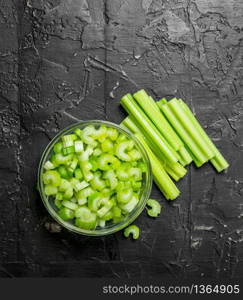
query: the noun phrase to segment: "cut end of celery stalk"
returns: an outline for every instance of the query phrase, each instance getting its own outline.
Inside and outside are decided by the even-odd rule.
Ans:
[[[227,169],[229,166],[228,162],[224,159],[222,155],[220,153],[220,158],[219,155],[216,156],[210,160],[210,161],[215,168],[218,172],[222,172],[222,171]]]
[[[182,147],[178,150],[179,158],[180,156],[179,161],[183,166],[189,165],[192,161],[192,158],[190,154],[188,152],[184,146]]]

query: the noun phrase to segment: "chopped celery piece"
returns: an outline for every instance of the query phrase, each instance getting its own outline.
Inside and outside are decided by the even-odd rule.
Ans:
[[[98,156],[102,154],[102,150],[99,148],[95,148],[93,152],[93,156]]]
[[[101,174],[100,172],[96,172],[95,174],[94,172],[93,178],[90,182],[91,187],[95,190],[100,191],[104,189],[106,185],[104,180],[102,179],[101,178]]]
[[[121,210],[118,206],[114,206],[112,209],[112,213],[114,218],[118,218],[121,217]]]
[[[58,172],[62,178],[67,179],[69,178],[69,175],[67,170],[65,166],[61,165],[57,168],[57,170]]]
[[[60,154],[62,153],[58,153],[53,157],[53,161],[52,162],[56,165],[66,165],[71,161],[73,157],[72,154],[66,155],[67,156]]]
[[[72,210],[76,210],[78,208],[77,204],[70,201],[64,200],[62,203],[63,206],[67,208]]]
[[[57,191],[57,187],[52,185],[47,185],[49,184],[45,185],[44,191],[47,196],[56,195],[58,190]]]
[[[147,208],[147,214],[152,217],[158,217],[158,216],[161,212],[161,207],[160,203],[156,200],[152,199],[150,199],[147,201],[147,205],[151,208]]]
[[[68,169],[70,172],[74,172],[74,171],[76,168],[78,164],[78,159],[76,158],[74,158],[71,162],[68,168]]]
[[[93,136],[94,136],[96,130],[95,130],[94,126],[90,125],[88,126],[83,129],[82,136],[82,140],[85,144],[92,145],[96,145],[96,143]]]
[[[107,203],[97,211],[97,215],[101,218],[111,209],[113,205],[112,201],[108,200],[110,201],[107,201]]]
[[[109,140],[116,141],[119,135],[118,131],[114,128],[108,128],[107,131],[107,136],[111,139]]]
[[[59,142],[55,144],[53,148],[55,154],[56,153],[57,155],[57,153],[61,153],[63,148],[63,144],[60,142]]]
[[[135,208],[139,201],[137,196],[134,195],[130,201],[128,203],[120,205],[120,207],[124,212],[129,213]]]
[[[75,152],[74,146],[69,146],[71,147],[67,147],[63,148],[62,152],[64,156],[66,156]]]
[[[89,183],[84,180],[82,181],[76,180],[78,179],[73,178],[72,180],[71,178],[71,182],[74,190],[77,192],[89,186]]]
[[[101,219],[100,219],[98,223],[99,227],[104,228],[106,224],[106,221]]]
[[[50,161],[48,160],[44,165],[44,169],[48,170],[55,169],[55,165]]]
[[[102,220],[107,221],[111,220],[113,218],[113,214],[110,209],[105,215],[101,217]]]
[[[129,176],[133,178],[133,179],[137,181],[141,181],[142,179],[142,173],[140,169],[141,168],[137,168],[133,167],[128,170]]]
[[[96,212],[97,212],[101,204],[101,197],[100,193],[96,192],[97,193],[91,194],[88,198],[88,207],[91,211]]]
[[[131,160],[136,161],[142,158],[142,156],[140,152],[138,150],[134,149],[128,152],[129,157],[130,155]]]
[[[65,179],[61,179],[61,182],[59,187],[59,191],[64,192],[69,188],[71,187],[71,183],[67,180]]]
[[[108,139],[107,139],[101,143],[101,150],[104,152],[111,152],[113,150],[113,146],[114,146],[112,142]]]
[[[67,188],[64,193],[63,196],[65,199],[71,199],[73,196],[73,189],[71,186]]]
[[[75,225],[79,227],[84,229],[89,230],[95,229],[97,223],[97,219],[96,214],[92,213],[87,207],[81,207],[76,210],[75,215],[76,216]]]
[[[64,135],[63,137],[62,135],[62,139],[61,137],[63,144],[63,148],[67,148],[70,147],[74,145],[73,136],[71,135]]]
[[[132,236],[132,238],[136,240],[137,239],[139,238],[140,231],[139,227],[138,227],[135,225],[131,225],[127,227],[127,229],[126,227],[124,231],[124,235],[127,239],[131,234]]]
[[[43,175],[43,180],[44,184],[50,185],[53,186],[59,186],[61,183],[61,177],[59,173],[57,171],[53,170],[47,170]]]
[[[74,211],[68,208],[64,207],[60,209],[58,213],[61,218],[66,221],[67,221],[74,218]]]
[[[119,167],[120,163],[118,159],[113,155],[109,154],[104,154],[100,155],[97,161],[99,169],[100,169],[104,171],[108,170],[112,168],[116,168]]]
[[[75,141],[74,145],[74,149],[76,153],[81,153],[83,151],[84,147],[83,146],[83,142],[79,140],[77,141]]]
[[[116,145],[116,156],[120,159],[124,161],[131,161],[132,158],[131,157],[127,152],[133,148],[134,146],[134,142],[132,141],[125,141]]]
[[[93,174],[90,170],[92,169],[92,166],[90,162],[88,161],[81,161],[80,164],[80,169],[82,170],[82,174],[83,174],[85,180],[88,182],[93,179]]]
[[[118,181],[116,177],[116,175],[114,171],[114,170],[111,169],[111,170],[106,171],[104,175],[104,178],[108,178],[107,179],[109,183],[109,185],[111,189],[115,189],[117,187]]]
[[[133,190],[130,188],[126,188],[128,189],[119,190],[117,193],[117,201],[122,204],[128,203],[132,198],[133,196]]]
[[[74,177],[77,179],[82,180],[83,179],[83,175],[81,169],[80,168],[76,168],[74,171]]]

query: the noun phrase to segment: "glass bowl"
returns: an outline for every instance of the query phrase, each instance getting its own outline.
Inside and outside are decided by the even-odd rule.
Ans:
[[[143,210],[150,195],[152,184],[152,178],[151,167],[149,159],[147,154],[143,146],[133,134],[126,130],[120,127],[116,124],[110,122],[99,120],[92,120],[90,121],[81,121],[71,125],[67,127],[58,133],[50,142],[47,146],[43,153],[39,164],[38,173],[38,187],[40,194],[42,200],[46,208],[52,217],[61,225],[67,229],[73,232],[84,235],[93,236],[102,236],[106,235],[111,234],[120,230],[127,226],[135,220],[140,214]],[[94,230],[87,230],[80,228],[76,226],[70,221],[65,221],[59,217],[57,213],[57,209],[54,203],[53,198],[45,195],[44,190],[44,185],[42,180],[42,176],[44,169],[44,164],[48,159],[55,143],[59,140],[62,135],[71,133],[77,128],[83,129],[85,126],[92,125],[96,127],[103,124],[107,127],[111,127],[117,129],[120,133],[124,133],[126,135],[135,142],[137,149],[141,152],[143,160],[146,166],[146,171],[143,176],[142,186],[139,201],[136,207],[132,210],[130,214],[124,218],[121,222],[114,224],[108,224],[103,228],[97,228]]]

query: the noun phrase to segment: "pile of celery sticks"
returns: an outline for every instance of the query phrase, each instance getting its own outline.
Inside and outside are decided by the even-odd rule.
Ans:
[[[121,100],[121,104],[129,115],[120,123],[121,127],[125,128],[134,134],[144,147],[147,152],[151,163],[153,176],[155,182],[167,200],[172,200],[178,197],[180,192],[172,180],[179,181],[187,172],[186,166],[194,162],[197,168],[210,161],[218,172],[225,170],[229,165],[201,126],[188,106],[183,100],[174,98],[168,101],[164,98],[159,101],[155,102],[152,97],[147,94],[145,90],[140,90],[134,94],[126,94]]]

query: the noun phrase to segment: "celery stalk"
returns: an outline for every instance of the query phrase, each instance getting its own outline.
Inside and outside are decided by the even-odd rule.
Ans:
[[[134,117],[139,125],[141,126],[146,134],[149,138],[149,139],[153,141],[155,145],[156,145],[167,160],[173,163],[177,162],[177,154],[173,153],[174,152],[175,152],[170,146],[154,125],[136,103],[131,94],[126,94],[121,100],[121,104],[123,107],[128,113],[130,115]]]
[[[183,166],[185,166],[191,163],[192,162],[192,158],[188,151],[187,150],[187,149],[183,146],[178,150],[179,158],[180,156],[179,161]]]
[[[173,129],[161,112],[159,110],[155,102],[152,97],[149,96],[145,91],[146,90],[140,90],[133,95],[134,98],[138,104],[139,105],[154,124],[167,141],[174,149],[176,151],[178,151],[183,145],[183,143],[174,131]]]
[[[185,102],[180,99],[178,100],[180,105],[184,110],[196,129],[201,135],[204,140],[207,144],[208,146],[214,154],[214,157],[210,159],[210,161],[219,173],[220,172],[229,167],[229,165],[217,148],[211,140],[205,131],[197,120],[193,114],[190,109]]]
[[[171,163],[166,162],[166,160],[163,156],[159,155],[159,151],[156,147],[156,146],[151,143],[153,142],[149,142],[144,135],[144,132],[138,126],[138,125],[134,119],[130,116],[128,116],[122,121],[120,125],[128,129],[133,133],[137,133],[141,135],[152,150],[160,159],[160,161],[167,173],[176,181],[177,181],[184,176],[187,172],[187,170],[182,166],[178,162],[170,164]]]
[[[205,155],[197,145],[193,139],[188,133],[179,121],[167,103],[167,101],[165,104],[165,98],[161,101],[157,102],[158,107],[159,107],[168,120],[188,147],[192,153],[195,158],[202,164],[203,164],[208,161],[208,157],[206,156]]]
[[[179,121],[198,146],[208,159],[210,159],[214,157],[214,153],[205,141],[204,139],[197,129],[196,129],[188,115],[185,111],[181,106],[176,98],[174,98],[167,103]]]
[[[178,189],[177,188],[164,169],[161,163],[154,154],[147,144],[142,136],[138,134],[134,134],[144,147],[149,157],[151,163],[153,176],[154,176],[154,181],[166,198],[168,200],[173,200],[178,197],[180,193]]]

